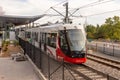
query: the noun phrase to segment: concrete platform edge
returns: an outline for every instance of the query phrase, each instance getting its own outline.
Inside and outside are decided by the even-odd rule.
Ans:
[[[36,73],[40,79],[41,80],[47,80],[43,74],[42,73],[32,61],[26,53],[27,60],[28,59],[33,66]]]

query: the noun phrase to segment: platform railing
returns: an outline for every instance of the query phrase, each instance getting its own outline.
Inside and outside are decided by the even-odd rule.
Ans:
[[[26,55],[27,54],[29,57],[40,70],[45,76],[48,80],[68,80],[65,78],[69,78],[69,80],[73,79],[71,80],[76,80],[74,76],[72,75],[71,74],[67,67],[65,65],[64,58],[63,60],[59,62],[50,57],[50,55],[46,54],[46,52],[41,51],[41,49],[37,47],[36,47],[27,41],[23,40],[24,39],[19,38],[19,43],[23,49]],[[67,75],[66,73],[67,71]]]

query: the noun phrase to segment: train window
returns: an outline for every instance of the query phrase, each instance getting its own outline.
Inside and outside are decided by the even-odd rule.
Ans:
[[[32,39],[35,40],[35,32],[32,32]]]
[[[61,49],[66,50],[68,50],[68,46],[66,41],[65,36],[63,31],[61,31],[59,32],[60,38],[60,45]]]
[[[45,43],[45,33],[42,33],[42,37],[41,42],[44,43]]]
[[[39,33],[35,32],[35,41],[38,41],[38,34]]]
[[[26,32],[26,38],[31,38],[31,32]]]
[[[51,35],[50,33],[47,33],[46,38],[47,36],[47,45],[50,45],[50,41]]]
[[[47,36],[47,45],[51,46],[52,47],[56,48],[56,41],[57,33],[48,33]]]
[[[42,33],[40,31],[39,42],[43,41],[42,40]]]
[[[42,37],[42,33],[40,31],[39,40],[39,46],[41,49],[41,45]]]

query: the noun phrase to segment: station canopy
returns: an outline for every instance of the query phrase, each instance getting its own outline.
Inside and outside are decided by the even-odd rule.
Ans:
[[[7,15],[3,15],[1,16],[0,14],[0,25],[1,23],[4,24],[11,23],[15,25],[15,26],[24,25],[35,21],[43,17],[44,15],[30,16],[21,16]]]

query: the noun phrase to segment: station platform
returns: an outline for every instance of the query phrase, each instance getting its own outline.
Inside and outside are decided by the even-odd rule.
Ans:
[[[22,61],[18,62],[13,60],[9,57],[5,58],[0,58],[0,80],[40,80],[36,73],[35,72],[33,67],[31,63],[27,60],[26,61]]]

